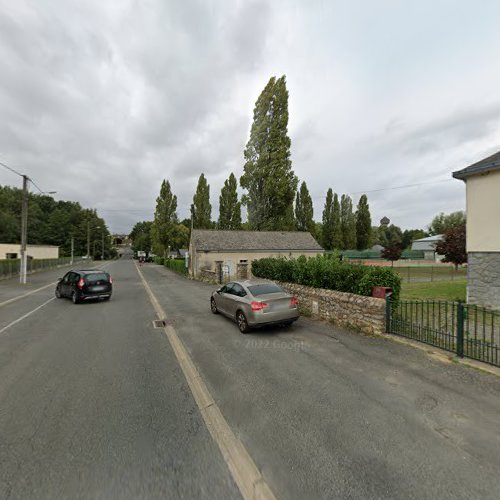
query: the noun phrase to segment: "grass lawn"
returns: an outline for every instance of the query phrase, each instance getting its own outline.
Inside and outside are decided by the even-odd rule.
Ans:
[[[452,281],[415,282],[402,282],[401,299],[418,300],[424,300],[428,299],[435,300],[445,300],[454,301],[458,300],[465,301],[466,297],[466,280],[456,280]]]

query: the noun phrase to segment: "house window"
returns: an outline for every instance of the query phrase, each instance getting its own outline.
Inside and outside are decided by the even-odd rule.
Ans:
[[[242,264],[247,264],[248,262],[248,260],[246,259],[241,259],[238,261]]]

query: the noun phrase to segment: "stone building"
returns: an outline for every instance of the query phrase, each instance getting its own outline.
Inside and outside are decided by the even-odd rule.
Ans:
[[[261,231],[196,230],[192,230],[189,250],[189,269],[190,275],[196,278],[203,278],[219,282],[237,279],[245,279],[251,277],[251,261],[266,257],[279,257],[296,258],[302,255],[313,256],[323,253],[323,249],[309,232]]]
[[[467,238],[468,269],[467,298],[468,303],[500,309],[500,151],[495,154],[454,173],[453,177],[464,181],[466,185]]]

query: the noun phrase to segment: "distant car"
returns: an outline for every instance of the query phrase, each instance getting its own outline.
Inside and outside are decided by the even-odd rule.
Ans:
[[[287,293],[278,285],[270,280],[254,280],[237,281],[228,283],[212,293],[210,301],[211,310],[214,314],[221,313],[236,321],[238,327],[243,334],[254,328],[272,324],[283,325],[290,325],[299,318],[298,303],[297,298]]]
[[[100,299],[109,300],[112,294],[112,279],[109,273],[101,270],[71,270],[64,277],[60,279],[56,287],[55,294],[58,299],[64,297],[71,298],[74,304],[93,299]]]

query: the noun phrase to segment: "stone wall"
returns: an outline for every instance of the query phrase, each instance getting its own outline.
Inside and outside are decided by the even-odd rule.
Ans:
[[[467,286],[468,298],[468,303],[472,304],[476,304],[481,306],[500,310],[500,252],[468,252],[468,282]]]
[[[289,283],[279,283],[285,290],[299,298],[299,308],[302,314],[330,321],[337,325],[370,334],[380,334],[385,333],[385,300],[330,290],[315,288]]]

